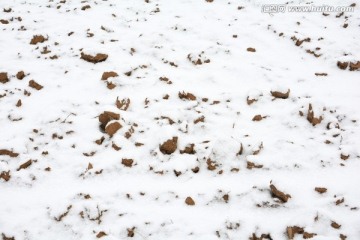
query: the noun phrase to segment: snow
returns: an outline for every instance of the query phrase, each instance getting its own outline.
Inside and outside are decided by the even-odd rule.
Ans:
[[[359,6],[339,17],[337,11],[325,16],[320,12],[265,14],[260,7],[270,1],[220,1],[156,0],[144,1],[116,0],[62,1],[0,1],[0,19],[9,20],[8,24],[0,24],[0,72],[7,72],[9,82],[0,83],[0,148],[20,154],[15,157],[0,154],[0,174],[10,173],[10,180],[0,176],[0,238],[5,239],[121,239],[249,239],[254,234],[260,239],[261,234],[270,234],[271,239],[290,239],[287,227],[297,226],[314,235],[312,239],[339,239],[343,235],[350,239],[360,239],[360,174],[360,143],[359,72],[339,69],[337,62],[360,62],[360,29]],[[111,137],[101,130],[98,117],[104,110],[120,114],[120,120],[112,119],[107,124],[118,122],[123,126]],[[170,154],[160,152],[160,144],[178,136],[176,151]],[[109,55],[106,60],[95,64],[80,59],[81,52],[95,56],[100,53]],[[270,183],[291,197],[286,203],[271,194]],[[131,99],[126,111],[115,106],[117,99]],[[310,103],[316,118],[323,117],[319,124],[307,120]],[[34,45],[29,44],[34,35],[42,35],[48,40]],[[349,6],[353,1],[326,1],[331,6]],[[272,96],[271,91],[286,93],[289,88],[291,93],[284,99]],[[113,70],[119,76],[101,80],[102,74]],[[30,79],[44,86],[40,91],[29,86]],[[179,153],[191,144],[195,144],[193,154]],[[122,159],[133,159],[132,167],[122,164]],[[197,98],[179,98],[179,93],[192,94]],[[297,47],[292,37],[300,40],[311,38]],[[22,70],[27,76],[19,81],[15,75]],[[192,207],[184,202],[189,196],[196,202]],[[20,170],[19,166],[31,159],[31,165]],[[326,193],[315,192],[315,187],[327,188]],[[288,3],[307,5],[307,0]],[[338,229],[331,226],[332,221],[341,224]],[[324,1],[316,0],[312,4],[323,5]],[[257,115],[263,117],[259,122],[252,119]],[[113,89],[107,88],[107,82],[115,84]],[[296,234],[294,239],[303,239],[303,234]],[[84,5],[90,5],[90,9],[80,10]],[[15,106],[20,98],[23,105]],[[94,143],[104,137],[101,144]],[[317,57],[305,50],[314,51]],[[315,76],[324,72],[327,76]],[[161,76],[169,79],[161,82]]]

